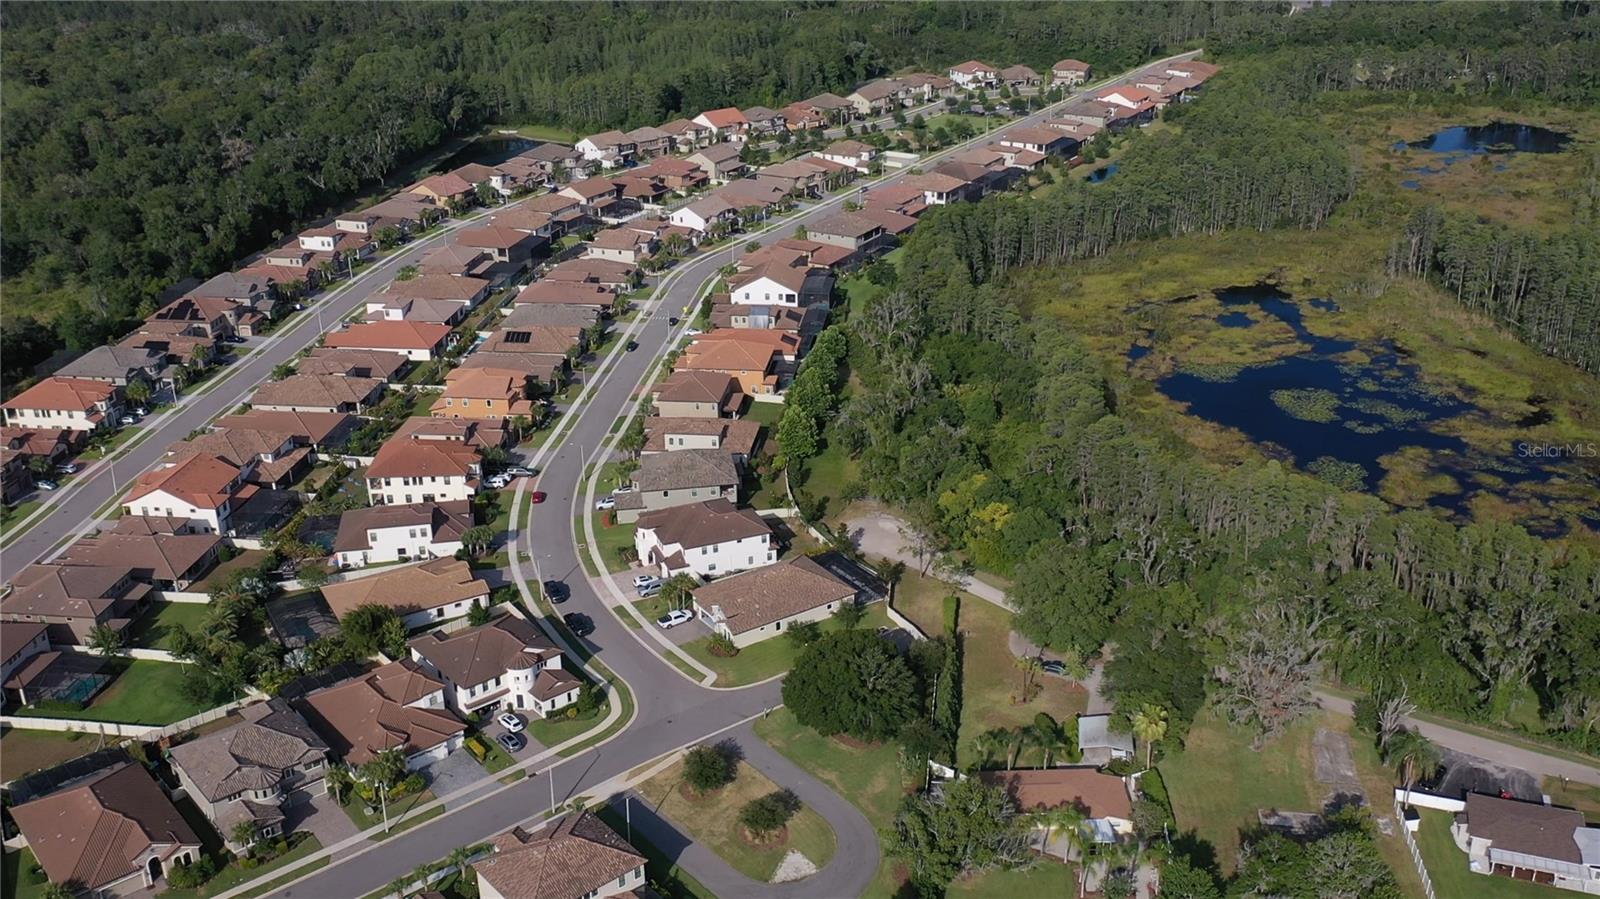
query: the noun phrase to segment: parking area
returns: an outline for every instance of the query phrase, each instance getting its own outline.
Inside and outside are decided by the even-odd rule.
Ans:
[[[533,738],[529,730],[525,729],[516,734],[522,738],[525,744],[524,748],[510,755],[519,761],[535,756],[546,747]],[[498,741],[500,736],[506,729],[494,718],[497,716],[486,716],[480,726],[480,732],[486,740],[493,742],[502,751],[506,750]],[[531,712],[517,712],[518,717],[526,723],[537,719]]]
[[[430,779],[430,789],[436,797],[445,797],[488,777],[488,773],[467,750],[462,749],[451,753],[444,758],[428,766],[427,774]],[[446,800],[447,809],[457,802],[466,801],[467,796],[456,800]]]
[[[356,825],[329,794],[299,791],[292,794],[286,810],[286,828],[289,832],[306,831],[315,835],[324,847],[333,846],[357,833]]]

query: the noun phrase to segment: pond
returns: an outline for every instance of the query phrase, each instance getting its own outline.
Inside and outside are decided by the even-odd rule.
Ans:
[[[1422,176],[1440,175],[1462,160],[1517,153],[1546,154],[1562,152],[1570,142],[1570,136],[1562,132],[1526,124],[1496,122],[1485,125],[1464,125],[1448,127],[1418,141],[1397,141],[1392,148],[1400,152],[1416,151],[1431,154],[1436,165],[1425,164],[1405,169],[1406,173]],[[1408,190],[1419,190],[1423,184],[1416,177],[1401,181],[1400,186]],[[1490,167],[1495,172],[1505,172],[1508,167],[1504,161],[1496,161]]]
[[[470,163],[493,166],[536,147],[540,141],[510,135],[493,135],[473,140],[434,167],[435,172],[446,172]]]
[[[1090,183],[1100,183],[1105,181],[1117,173],[1119,167],[1119,163],[1113,163],[1096,169],[1089,174],[1086,180]]]
[[[1568,461],[1520,458],[1516,453],[1487,453],[1436,427],[1445,420],[1478,412],[1473,403],[1429,385],[1404,351],[1386,340],[1371,345],[1317,334],[1306,326],[1301,303],[1272,284],[1226,287],[1213,292],[1227,310],[1215,319],[1222,327],[1249,328],[1273,318],[1291,328],[1301,349],[1293,355],[1258,365],[1180,366],[1157,381],[1161,393],[1187,406],[1188,413],[1241,432],[1270,455],[1290,460],[1300,468],[1347,489],[1377,492],[1385,474],[1384,457],[1408,449],[1427,450],[1427,474],[1448,474],[1460,487],[1433,494],[1429,503],[1466,516],[1471,497],[1484,490],[1508,497],[1521,496],[1520,486],[1560,479],[1593,480]],[[1558,531],[1561,525],[1553,520],[1522,522],[1533,530]],[[1318,299],[1305,304],[1331,314],[1339,311],[1336,302]],[[1546,421],[1541,409],[1514,424],[1525,427]],[[1142,341],[1127,352],[1130,361],[1151,351]]]

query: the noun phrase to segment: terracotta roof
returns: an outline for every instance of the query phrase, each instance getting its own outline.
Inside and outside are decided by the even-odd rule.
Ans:
[[[241,710],[242,723],[175,745],[169,753],[174,766],[182,769],[207,800],[214,802],[227,799],[247,790],[271,789],[281,782],[285,770],[322,759],[328,747],[297,712],[283,699],[272,699],[267,702],[250,705]]]
[[[870,145],[854,140],[840,140],[831,144],[820,152],[832,156],[840,156],[859,157],[864,154],[870,154],[874,151]]]
[[[857,215],[875,223],[883,228],[888,233],[897,235],[905,233],[913,229],[917,223],[916,218],[885,209],[877,208],[868,208],[860,211]]]
[[[403,438],[398,435],[386,441],[380,448],[366,472],[367,478],[426,477],[472,477],[471,466],[476,465],[479,457],[475,450],[446,443]]]
[[[518,372],[537,377],[543,381],[551,381],[566,369],[568,362],[565,355],[487,351],[480,349],[468,355],[460,365],[459,369],[494,368]]]
[[[371,547],[367,536],[370,531],[392,528],[427,526],[433,542],[447,542],[460,539],[466,530],[473,526],[473,515],[470,502],[463,500],[438,503],[424,503],[385,505],[349,510],[342,513],[333,546],[335,552],[360,551]]]
[[[625,136],[629,140],[636,143],[653,142],[669,139],[670,135],[663,130],[649,125],[644,125],[626,132]]]
[[[127,504],[157,491],[163,491],[196,507],[208,509],[218,509],[238,492],[240,468],[214,456],[193,455],[173,465],[144,473],[136,481],[134,487],[122,502]]]
[[[1069,58],[1058,61],[1052,66],[1052,71],[1064,71],[1087,72],[1090,70],[1089,64],[1078,60]]]
[[[1465,814],[1468,832],[1473,837],[1492,841],[1492,848],[1577,864],[1596,863],[1585,858],[1575,836],[1577,829],[1587,827],[1584,815],[1578,811],[1470,792],[1466,797]]]
[[[65,379],[94,378],[123,378],[132,370],[154,369],[158,371],[166,367],[165,354],[145,347],[126,347],[111,345],[103,345],[92,349],[78,358],[68,363],[56,372],[56,377]]]
[[[694,603],[709,614],[714,606],[719,606],[724,617],[723,624],[735,635],[763,627],[777,621],[835,602],[855,598],[855,589],[842,581],[807,556],[795,555],[777,563],[716,580],[693,591]]]
[[[729,278],[728,283],[730,290],[735,290],[755,281],[765,278],[794,291],[798,294],[805,286],[807,279],[814,272],[809,265],[787,265],[777,261],[769,261],[757,265]]]
[[[517,206],[497,212],[490,216],[489,221],[492,225],[522,231],[535,231],[547,228],[552,220],[551,214],[524,206]]]
[[[934,172],[911,177],[902,182],[907,186],[939,193],[946,193],[966,187],[969,182],[960,179],[946,174]]]
[[[457,686],[471,687],[502,676],[509,670],[540,668],[546,659],[559,655],[559,651],[553,642],[526,619],[505,612],[487,624],[447,634],[431,632],[410,641],[409,646],[437,671]]]
[[[54,883],[74,883],[93,890],[138,872],[141,860],[155,846],[159,857],[170,860],[178,847],[199,850],[200,839],[154,779],[141,765],[123,762],[76,785],[13,808],[11,813],[28,839],[29,847]]]
[[[691,131],[703,131],[705,127],[685,118],[678,118],[662,124],[659,129],[670,135],[676,136]]]
[[[505,433],[503,429],[486,420],[437,418],[431,417],[411,417],[402,422],[393,439],[435,443],[456,444],[468,447],[503,446]],[[485,354],[475,353],[468,357],[469,361]]]
[[[746,538],[772,534],[771,525],[753,510],[737,508],[726,499],[716,499],[641,513],[638,519],[638,527],[652,529],[661,544],[678,544],[688,549]],[[695,419],[694,421],[720,421],[716,419]]]
[[[261,383],[251,398],[251,404],[262,406],[301,406],[336,409],[341,406],[351,404],[365,405],[381,390],[386,381],[377,378],[297,372],[281,380]]]
[[[500,227],[492,224],[485,226],[464,230],[457,235],[456,242],[463,246],[471,248],[487,248],[507,250],[520,246],[535,246],[544,239],[527,232],[507,227]]]
[[[101,381],[62,377],[48,377],[4,403],[2,408],[21,410],[57,410],[90,411],[96,404],[109,400],[117,390],[115,386]]]
[[[724,373],[705,371],[684,370],[674,372],[655,385],[652,392],[658,402],[686,402],[719,403],[731,394],[736,398],[742,397],[734,377]]]
[[[270,288],[264,280],[239,272],[224,272],[216,275],[188,291],[188,296],[199,297],[211,297],[246,300],[265,292]]]
[[[452,300],[469,303],[488,288],[488,282],[478,278],[436,274],[425,274],[405,281],[393,281],[382,292],[387,295]]]
[[[532,834],[517,828],[494,839],[496,854],[474,865],[479,877],[488,883],[502,899],[583,899],[644,865],[646,859],[596,817],[584,812],[564,818]]]
[[[726,107],[703,112],[698,118],[703,120],[714,128],[720,129],[733,127],[749,123],[744,114],[738,109],[734,107]]]
[[[783,201],[787,195],[787,191],[773,182],[747,178],[729,182],[717,190],[716,194],[737,208],[762,205],[775,205]]]
[[[465,731],[465,725],[442,709],[409,706],[444,687],[413,660],[401,659],[348,682],[311,693],[302,700],[309,721],[319,729],[333,751],[351,765],[361,765],[382,751],[398,748],[408,755],[432,748]]]
[[[647,440],[643,449],[648,452],[682,451],[669,449],[666,442],[666,435],[705,436],[719,437],[719,449],[732,454],[748,456],[753,453],[760,436],[760,423],[750,419],[737,419],[654,416],[646,419]]]
[[[970,60],[952,67],[950,71],[968,74],[980,74],[984,72],[994,71],[994,67],[988,64],[975,60]]]
[[[522,288],[512,302],[517,305],[534,303],[601,307],[610,309],[618,299],[614,292],[599,284],[580,281],[565,282],[551,280],[547,278],[532,283]]]
[[[292,458],[294,465],[307,457],[309,449],[297,446],[294,436],[290,433],[253,429],[238,429],[219,428],[177,443],[168,448],[166,459],[172,461],[193,456],[213,456],[239,468],[254,465],[257,469],[257,480],[275,481],[292,467],[282,464]],[[274,457],[274,462],[267,462],[260,457],[270,455]]]
[[[8,615],[33,615],[82,619],[97,619],[119,601],[137,599],[149,591],[146,585],[138,584],[122,587],[117,586],[132,573],[130,566],[111,564],[104,567],[92,567],[68,564],[31,564],[9,577],[13,590],[0,601],[0,612]],[[13,627],[8,621],[1,630]]]
[[[90,567],[123,567],[132,569],[136,577],[167,581],[177,580],[192,572],[200,562],[215,553],[222,540],[215,534],[140,534],[127,532],[119,526],[118,530],[83,538],[70,546],[57,560],[60,564]]]
[[[978,776],[987,782],[1004,788],[1022,812],[1027,812],[1068,807],[1076,808],[1091,818],[1114,818],[1131,820],[1131,800],[1126,786],[1121,778],[1086,767],[1064,767],[1047,769],[980,772]]]
[[[822,109],[844,109],[851,108],[852,104],[847,100],[833,93],[824,92],[802,101],[807,104]]]
[[[253,410],[222,417],[215,422],[216,426],[235,430],[254,429],[291,433],[298,442],[311,445],[325,445],[331,442],[342,443],[344,438],[356,425],[355,416],[345,413]]]
[[[345,330],[328,334],[324,342],[326,346],[340,348],[431,350],[439,346],[451,332],[451,328],[441,324],[401,321],[355,323]]]
[[[563,192],[569,192],[578,196],[584,201],[591,201],[604,196],[615,194],[618,189],[616,184],[608,179],[600,178],[589,178],[571,182],[563,188]]]
[[[854,94],[872,103],[895,95],[904,89],[904,85],[892,79],[878,79],[859,86]]]
[[[417,565],[401,567],[382,574],[331,583],[322,588],[323,596],[336,617],[342,618],[362,604],[378,604],[393,608],[402,615],[415,611],[430,609],[466,600],[487,597],[490,591],[488,583],[475,577],[466,561],[453,558],[440,558]]]
[[[738,145],[726,142],[714,144],[700,149],[687,158],[692,159],[698,157],[717,165],[721,165],[725,163],[736,161],[740,158],[741,150]]]
[[[40,428],[17,426],[0,426],[0,445],[5,451],[28,455],[52,456],[57,452],[69,449],[78,432],[57,428]]]
[[[524,208],[554,216],[578,209],[581,204],[578,199],[554,191],[525,201],[520,208]]]
[[[695,487],[736,487],[739,482],[738,471],[729,453],[723,450],[689,449],[675,452],[650,454],[641,457],[639,467],[632,478],[640,489],[646,491],[662,491],[684,489]]]
[[[432,194],[443,197],[455,196],[467,193],[473,190],[473,185],[458,176],[448,173],[430,176],[406,188],[406,192],[413,193],[420,193],[425,190]]]
[[[504,173],[497,168],[477,163],[467,163],[453,170],[449,174],[453,175],[470,184],[475,185],[489,180]]]

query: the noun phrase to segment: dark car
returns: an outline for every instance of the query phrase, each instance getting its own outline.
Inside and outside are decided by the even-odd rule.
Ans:
[[[545,594],[551,603],[555,604],[559,604],[563,602],[568,598],[570,594],[566,585],[561,582],[552,580],[543,581],[543,586]]]
[[[592,633],[594,629],[593,621],[587,616],[580,613],[568,613],[563,616],[563,621],[574,634],[581,637]]]
[[[676,326],[680,321],[679,317],[675,316],[671,316],[669,319],[669,326]]]
[[[1056,660],[1047,660],[1042,665],[1042,672],[1059,677],[1067,677],[1067,667],[1062,661]]]
[[[626,345],[626,351],[631,352],[638,348],[638,342],[630,340]]]

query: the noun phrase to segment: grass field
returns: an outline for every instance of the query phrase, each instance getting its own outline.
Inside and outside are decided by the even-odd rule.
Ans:
[[[37,717],[72,718],[93,721],[163,725],[184,719],[207,709],[208,705],[196,703],[185,696],[182,687],[184,665],[175,663],[138,659],[111,663],[127,666],[112,683],[95,696],[88,708],[74,711],[43,711],[22,708],[16,714]]]
[[[424,789],[420,792],[388,803],[387,817],[392,826],[387,834],[380,833],[374,839],[382,839],[436,816],[442,812],[442,808],[416,816],[396,826],[396,820],[412,809],[432,801],[435,797],[431,790]],[[380,806],[374,806],[374,811],[368,815],[363,800],[353,795],[342,809],[360,831],[384,824],[384,809]]]
[[[130,636],[130,644],[137,647],[170,650],[175,628],[182,626],[195,631],[201,630],[210,608],[206,603],[193,603],[157,602],[151,604],[151,609],[134,624]]]
[[[759,682],[788,671],[802,650],[784,635],[778,635],[742,649],[735,657],[725,658],[712,654],[709,649],[709,637],[701,638],[682,646],[687,653],[717,674],[715,684],[720,687],[739,686]],[[880,603],[867,607],[867,613],[858,628],[869,630],[891,625],[887,614]],[[831,618],[822,622],[823,632],[831,632],[839,628]]]
[[[783,788],[759,771],[743,762],[739,763],[735,781],[705,797],[690,797],[682,787],[682,762],[673,765],[638,786],[637,791],[658,812],[668,818],[696,841],[709,848],[738,871],[759,882],[767,882],[788,851],[800,851],[821,869],[833,856],[836,848],[833,830],[820,815],[804,807],[789,821],[785,835],[769,843],[756,843],[747,837],[737,819],[744,804]]]
[[[85,755],[107,745],[97,734],[67,733],[6,728],[0,739],[0,780],[9,781],[31,772],[55,766],[65,761]]]
[[[27,872],[37,863],[32,851],[25,848],[14,852],[6,851],[0,859],[0,891],[9,899],[43,899],[47,882],[35,882]]]
[[[1050,896],[1067,897],[1076,895],[1077,885],[1074,867],[1051,860],[1045,860],[1023,870],[996,870],[958,879],[949,886],[946,897],[962,897],[966,899],[1016,899],[1028,896]]]
[[[1438,897],[1471,897],[1475,899],[1558,899],[1566,893],[1553,887],[1512,880],[1505,877],[1474,874],[1470,871],[1466,854],[1457,848],[1449,832],[1451,814],[1442,811],[1422,810],[1421,825],[1417,834],[1418,845]]]

